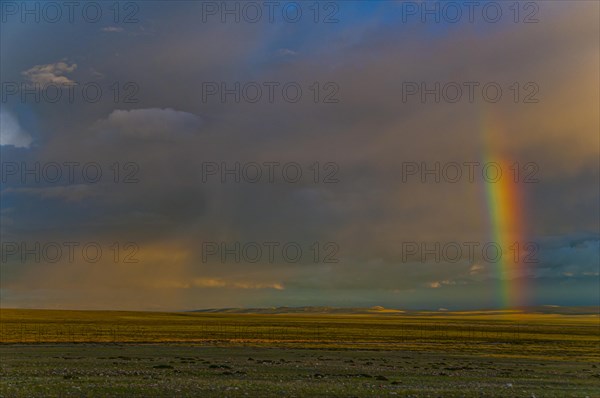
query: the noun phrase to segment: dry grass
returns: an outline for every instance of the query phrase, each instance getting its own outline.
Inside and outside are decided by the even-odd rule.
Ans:
[[[110,311],[16,310],[4,308],[1,312],[0,342],[5,343],[214,343],[233,345],[247,345],[316,348],[361,348],[395,350],[400,349],[455,352],[476,352],[489,355],[502,356],[552,358],[576,358],[587,361],[598,361],[600,357],[599,317],[594,315],[516,314],[472,314],[467,313],[417,316],[411,315],[324,315],[304,314],[282,315],[130,312]]]

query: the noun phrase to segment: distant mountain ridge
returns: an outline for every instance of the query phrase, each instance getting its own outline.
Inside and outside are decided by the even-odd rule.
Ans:
[[[600,312],[600,307],[596,306],[564,306],[545,305],[543,306],[536,306],[522,307],[508,310],[498,309],[466,310],[451,311],[442,308],[436,311],[432,310],[407,310],[387,308],[377,306],[365,308],[359,307],[304,306],[300,307],[286,307],[246,308],[227,308],[205,309],[194,310],[189,312],[204,313],[245,314],[326,314],[353,315],[388,315],[392,316],[397,315],[448,315],[459,314],[463,315],[496,314],[520,313],[541,314],[580,315],[598,315]]]

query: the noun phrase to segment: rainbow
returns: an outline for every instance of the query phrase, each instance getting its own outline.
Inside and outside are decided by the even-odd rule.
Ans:
[[[502,252],[495,263],[499,282],[499,306],[508,309],[526,305],[527,301],[527,287],[522,282],[527,265],[524,261],[530,249],[526,241],[526,215],[524,211],[524,196],[522,178],[519,171],[522,166],[505,154],[501,145],[506,133],[489,113],[485,113],[483,127],[484,149],[483,164],[494,164],[499,167],[490,168],[489,178],[484,181],[490,236],[491,241],[501,248]],[[501,176],[495,173],[497,169],[501,170]]]

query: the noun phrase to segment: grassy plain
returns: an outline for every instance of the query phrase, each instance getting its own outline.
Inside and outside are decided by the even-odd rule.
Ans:
[[[597,315],[575,315],[471,312],[458,313],[362,314],[260,314],[23,310],[1,309],[0,314],[0,397],[77,397],[262,396],[351,396],[478,397],[483,396],[514,397],[600,397],[600,321]]]

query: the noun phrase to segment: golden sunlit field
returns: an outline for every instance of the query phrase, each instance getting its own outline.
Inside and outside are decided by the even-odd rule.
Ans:
[[[271,396],[389,396],[509,396],[600,397],[600,348],[599,317],[594,315],[527,314],[516,312],[472,312],[452,313],[296,314],[163,313],[140,312],[24,310],[3,309],[1,313],[2,397],[48,396]]]

